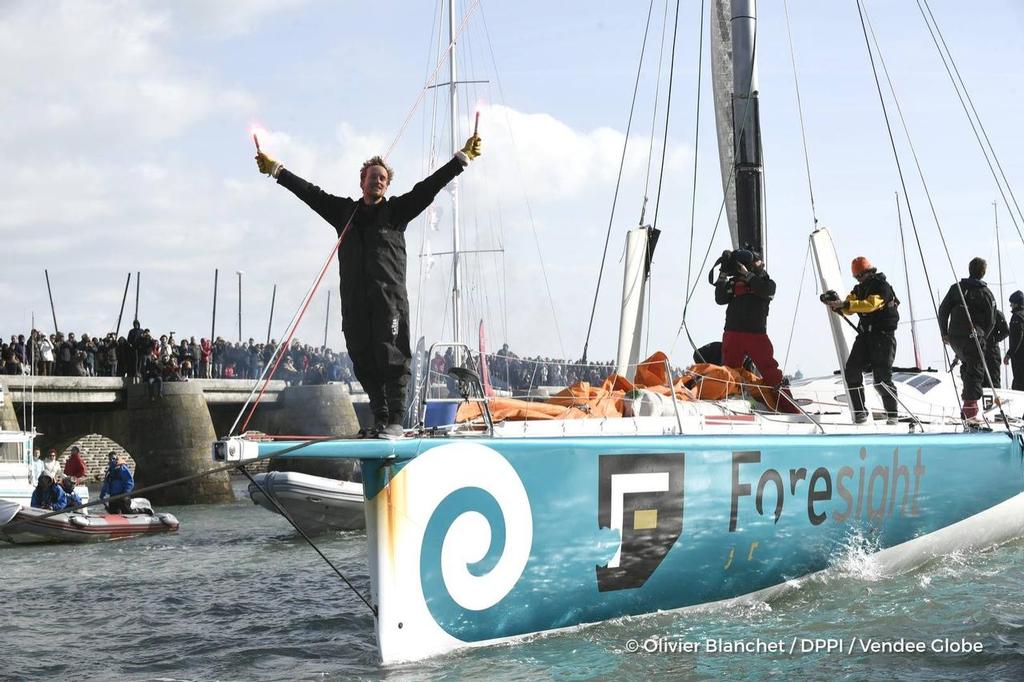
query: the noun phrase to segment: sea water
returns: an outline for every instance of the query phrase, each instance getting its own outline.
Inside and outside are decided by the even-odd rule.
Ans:
[[[1024,679],[1024,541],[983,552],[947,556],[900,575],[882,574],[864,542],[854,537],[827,576],[791,581],[788,591],[770,601],[633,617],[497,646],[482,647],[401,666],[377,666],[371,612],[282,519],[249,503],[239,482],[235,504],[167,508],[181,520],[180,533],[95,545],[0,546],[0,679],[149,680],[295,680],[376,679],[405,680],[518,679],[530,680],[651,679],[935,679],[982,675],[996,679]],[[321,548],[364,595],[369,593],[364,534],[352,531],[317,539]]]

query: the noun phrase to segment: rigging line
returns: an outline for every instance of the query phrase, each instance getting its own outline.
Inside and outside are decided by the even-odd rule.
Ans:
[[[294,318],[294,323],[287,335],[278,348],[277,356],[271,369],[268,361],[260,380],[262,384],[250,410],[240,429],[244,432],[255,413],[265,393],[270,381],[284,357],[292,339],[297,330],[300,323],[333,261],[350,228],[354,217],[358,209],[358,203],[345,225],[313,284],[308,292],[305,300]],[[251,392],[231,428],[229,435],[233,433],[252,396]],[[254,385],[253,392],[257,389]]]
[[[317,545],[292,517],[290,513],[281,505],[276,496],[270,494],[251,474],[243,463],[238,468],[241,472],[259,491],[292,526],[309,545],[328,565],[334,572],[360,599],[370,610],[376,618],[378,611],[372,604],[349,580],[321,550]]]
[[[657,227],[657,222],[660,206],[660,201],[663,184],[664,171],[667,152],[668,138],[674,75],[674,67],[678,29],[679,12],[680,0],[676,0],[675,19],[673,33],[672,46],[670,54],[670,64],[668,80],[668,89],[666,101],[665,120],[661,160],[658,182],[658,189],[655,201],[654,219],[651,223],[653,227]]]
[[[800,91],[795,53],[790,22],[788,0],[784,0],[784,9],[788,40],[797,104],[806,174],[814,228],[817,229],[818,221],[812,183],[812,176],[810,166],[806,132]]]
[[[561,353],[564,358],[565,354],[564,345],[561,337],[559,321],[555,307],[543,254],[537,232],[530,201],[525,191],[525,182],[523,185],[524,202],[533,235],[549,305],[552,315],[552,320]],[[497,66],[484,12],[481,4],[481,18],[485,33],[499,94],[503,105],[505,100],[501,78],[498,74]],[[513,156],[521,181],[523,176],[522,166],[514,136],[510,119],[508,115],[508,107],[504,106],[504,115],[509,132],[509,136],[514,152]]]
[[[862,29],[868,50],[873,74],[880,99],[882,98],[881,87],[871,50],[871,42],[868,37],[869,29],[885,75],[904,130],[920,179],[922,183],[951,272],[955,278],[956,271],[931,195],[924,177],[923,170],[913,144],[892,82],[890,78],[873,29],[862,0],[857,0]],[[917,238],[917,229],[909,199],[890,124],[883,100],[882,101],[883,111],[889,136],[904,192],[904,197],[907,201],[910,219]],[[971,329],[971,334],[980,357],[984,359],[984,353],[972,320],[968,317],[968,322]],[[960,283],[957,279],[955,285],[963,307],[967,309],[966,300]],[[982,365],[990,390],[993,384],[986,365],[983,361]],[[919,250],[926,277],[930,278],[924,260],[923,252]],[[1004,423],[1009,431],[1009,425],[1000,403],[1000,411]],[[929,278],[927,286],[931,289],[931,283]],[[958,395],[958,403],[964,411]],[[938,307],[934,310],[938,318]],[[944,355],[946,351],[944,342],[943,347]],[[951,377],[955,386],[955,378]]]
[[[661,80],[662,76],[662,68],[664,60],[665,39],[667,31],[668,0],[665,0],[659,51],[658,68],[655,83],[654,105],[652,110],[650,139],[647,164],[645,171],[645,182],[641,212],[640,224],[643,224],[649,192],[651,167],[653,162],[654,144],[656,133]]]
[[[701,0],[699,28],[698,53],[698,67],[696,91],[694,146],[693,154],[694,158],[692,180],[690,215],[690,230],[689,239],[690,247],[687,252],[686,288],[688,292],[691,285],[692,271],[692,246],[695,235],[695,222],[696,200],[698,177],[698,155],[701,112],[701,88],[703,72],[703,48],[705,1]]]
[[[427,83],[436,83],[437,74],[450,56],[454,47],[476,9],[480,6],[479,0],[473,0],[467,9],[462,21],[437,63]],[[415,100],[392,142],[385,153],[384,158],[388,158],[403,135],[405,130],[426,94],[428,87],[424,87]]]
[[[303,316],[311,303],[347,232],[355,213],[355,209],[347,221],[334,246],[294,314],[286,327],[286,337],[272,354],[241,408],[229,431],[228,436],[233,435],[238,424],[246,410],[252,401],[252,408],[242,427],[244,431],[255,412],[287,348],[299,325]],[[259,391],[257,396],[257,386]]]
[[[926,0],[924,4],[931,18],[932,23],[945,51],[949,58],[949,63],[956,74],[956,81],[954,81],[954,89],[958,80],[960,87],[963,91],[963,95],[960,99],[963,106],[965,97],[982,133],[998,169],[1004,183],[1016,208],[1019,215],[1024,219],[1024,213],[1022,213],[1012,189],[1012,187],[1006,176],[1001,163],[990,140],[986,130],[976,109],[972,99],[961,76],[955,61],[947,45],[937,22]],[[1013,216],[1012,211],[1009,211],[1015,226],[1017,226],[1016,220]],[[953,79],[953,74],[949,72],[949,66],[946,66],[947,73]],[[926,18],[925,22],[931,32],[931,28]],[[933,41],[935,41],[935,34],[932,34]],[[921,4],[919,0],[918,5],[920,10]],[[939,49],[940,57],[943,50]],[[991,163],[989,163],[990,170],[992,170]],[[1020,228],[1018,227],[1018,234],[1020,234]],[[1008,203],[1006,208],[1010,209]],[[935,46],[938,48],[938,41]],[[969,113],[968,120],[971,120]],[[977,137],[977,130],[974,135]],[[1007,200],[1004,195],[1004,202]],[[984,146],[982,146],[983,151],[984,153]],[[945,57],[943,61],[945,65]],[[967,112],[965,106],[965,114]],[[996,181],[998,186],[998,178]]]
[[[592,331],[603,273],[605,267],[614,219],[624,166],[639,87],[653,8],[654,0],[650,0],[644,34],[637,69],[633,92],[620,160],[602,255],[583,349],[582,360],[586,360],[589,345],[589,341]]]
[[[811,251],[810,239],[808,241],[807,248],[805,252],[805,258],[797,291],[798,293],[793,316],[789,338],[787,344],[785,357],[783,365],[783,374],[785,375],[788,365],[788,361],[789,357],[797,320],[808,263]]]

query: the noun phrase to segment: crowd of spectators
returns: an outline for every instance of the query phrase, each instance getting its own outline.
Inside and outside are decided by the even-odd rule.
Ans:
[[[0,344],[0,361],[4,374],[30,374],[46,376],[123,377],[148,383],[186,380],[195,378],[240,379],[258,379],[277,351],[278,342],[258,343],[251,338],[246,342],[231,342],[219,337],[213,340],[191,336],[177,341],[174,331],[156,337],[136,321],[126,336],[117,336],[112,332],[102,337],[59,332],[47,335],[35,329],[28,335],[12,335],[9,342]],[[331,381],[353,382],[352,365],[347,353],[334,351],[326,347],[315,347],[293,340],[272,377],[294,384],[321,384]]]
[[[4,374],[30,374],[46,376],[123,377],[153,385],[158,396],[162,382],[204,378],[231,379],[258,379],[277,351],[278,342],[258,343],[250,337],[247,342],[232,342],[219,337],[215,339],[190,337],[178,340],[173,332],[156,336],[136,322],[126,336],[117,336],[112,332],[102,337],[59,332],[48,335],[34,329],[29,335],[12,335],[9,342],[0,344],[0,361]],[[487,360],[492,386],[518,394],[540,386],[567,386],[583,380],[597,385],[614,372],[614,362],[573,362],[547,357],[518,357],[506,344]],[[321,384],[333,381],[355,383],[351,361],[346,352],[336,352],[326,347],[315,347],[293,340],[273,376],[292,384]],[[454,363],[454,352],[449,348],[445,354],[437,353],[431,361],[431,371],[443,377]]]

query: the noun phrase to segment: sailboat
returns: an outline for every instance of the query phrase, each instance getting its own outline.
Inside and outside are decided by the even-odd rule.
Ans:
[[[464,392],[483,418],[397,440],[334,440],[298,444],[233,438],[215,445],[215,458],[242,462],[275,456],[359,460],[362,468],[371,591],[380,661],[395,663],[616,618],[768,596],[793,579],[823,571],[851,538],[863,538],[883,568],[907,568],[943,552],[991,546],[1024,535],[1024,434],[1018,421],[1008,419],[995,430],[969,430],[953,411],[956,401],[948,382],[936,374],[897,373],[903,420],[853,424],[841,376],[799,381],[791,387],[800,415],[758,411],[743,396],[714,400],[671,400],[670,410],[653,416],[494,421],[482,390]],[[764,252],[762,195],[753,42],[754,0],[714,0],[712,36],[720,150],[734,248],[748,243]],[[629,237],[619,351],[620,369],[636,370],[639,305],[628,305],[639,285],[647,239]],[[809,236],[822,288],[844,290],[836,250],[826,229]],[[1022,394],[990,391],[986,414],[1022,412]],[[833,315],[831,319],[837,359],[841,367],[850,344],[847,328]],[[457,377],[465,386],[475,382],[471,371]]]

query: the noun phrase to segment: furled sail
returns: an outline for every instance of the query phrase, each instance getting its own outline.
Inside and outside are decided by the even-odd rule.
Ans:
[[[710,33],[711,68],[717,135],[726,213],[734,247],[739,245],[736,227],[736,198],[734,178],[734,137],[732,112],[733,104],[733,83],[731,21],[731,0],[713,0],[711,12]]]
[[[711,50],[712,76],[721,167],[727,214],[734,248],[750,247],[767,257],[764,231],[763,184],[756,62],[756,0],[713,0],[711,23]]]

